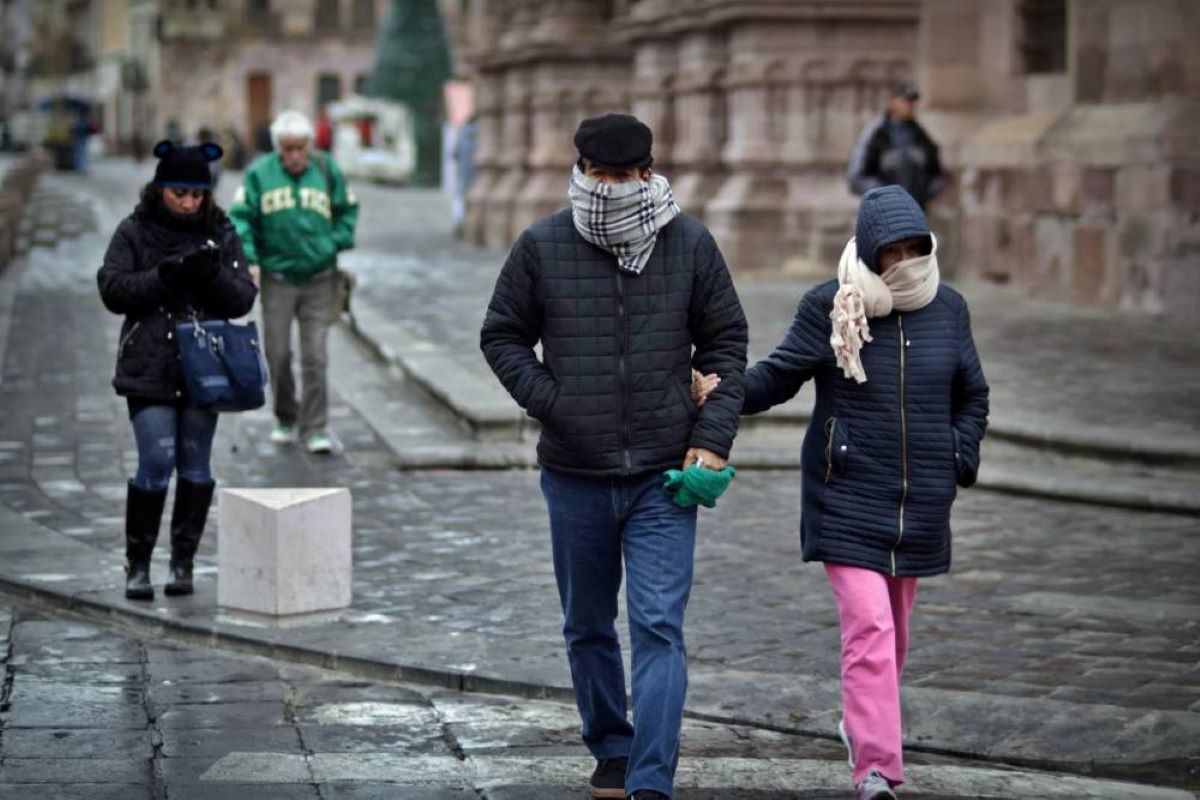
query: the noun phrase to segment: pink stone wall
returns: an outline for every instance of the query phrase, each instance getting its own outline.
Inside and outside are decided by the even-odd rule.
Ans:
[[[566,175],[574,156],[569,139],[580,117],[608,110],[632,110],[656,130],[658,168],[670,178],[680,205],[709,224],[734,269],[831,275],[858,205],[845,186],[844,168],[862,126],[881,111],[894,80],[916,77],[922,90],[921,120],[939,143],[953,184],[929,209],[947,273],[999,281],[1081,302],[1168,313],[1194,313],[1200,296],[1200,73],[1200,4],[1170,0],[1068,0],[1066,67],[1059,73],[1026,75],[1021,49],[1023,29],[1018,0],[857,0],[853,4],[797,0],[623,0],[610,4],[563,0],[478,0],[464,24],[469,45],[464,63],[479,83],[481,177],[471,195],[468,232],[475,241],[506,247],[527,223],[565,203]]]

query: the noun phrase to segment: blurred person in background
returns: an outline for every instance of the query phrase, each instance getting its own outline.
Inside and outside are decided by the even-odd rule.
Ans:
[[[847,170],[847,179],[852,193],[862,196],[871,189],[889,185],[900,185],[925,209],[930,201],[945,189],[946,179],[942,170],[938,146],[916,119],[916,107],[921,95],[914,84],[902,81],[894,87],[886,109],[880,117],[865,126],[853,151]]]
[[[467,198],[476,177],[476,166],[475,159],[478,131],[478,124],[474,114],[456,133],[453,152],[455,167],[455,183],[452,201],[453,229],[455,237],[461,237],[464,229]]]
[[[274,151],[259,157],[250,166],[229,210],[262,293],[263,338],[270,375],[276,421],[270,440],[285,445],[301,441],[310,453],[329,454],[335,448],[328,430],[327,341],[329,329],[339,313],[337,254],[353,247],[359,204],[332,156],[313,150],[314,128],[309,118],[297,111],[285,111],[270,125]],[[301,395],[299,402],[292,367],[291,334],[293,323],[299,324]]]

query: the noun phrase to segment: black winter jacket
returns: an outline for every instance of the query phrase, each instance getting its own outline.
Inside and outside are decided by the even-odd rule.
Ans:
[[[860,352],[867,379],[862,385],[841,375],[830,342],[832,301],[839,285],[835,279],[816,286],[804,296],[788,334],[771,355],[748,370],[745,379],[745,412],[754,414],[792,398],[808,378],[816,380],[816,403],[802,449],[802,548],[804,561],[823,561],[861,567],[896,576],[927,576],[948,571],[951,559],[950,512],[957,486],[968,487],[975,482],[988,412],[988,388],[973,341],[966,302],[956,291],[942,284],[934,301],[924,308],[869,320],[871,340]]]
[[[111,312],[125,315],[119,341],[114,387],[120,395],[145,400],[179,403],[186,402],[187,394],[174,335],[175,325],[187,321],[194,310],[199,319],[240,317],[251,310],[257,290],[248,272],[240,242],[229,219],[218,209],[210,226],[181,226],[169,218],[156,203],[145,202],[119,225],[112,238],[97,277],[102,301]],[[165,260],[191,252],[210,239],[220,246],[222,267],[211,285],[197,292],[172,292],[158,278],[157,265]]]
[[[612,254],[585,241],[574,228],[570,208],[536,222],[519,237],[501,271],[481,331],[481,347],[492,369],[520,406],[543,424],[537,453],[542,466],[582,475],[632,475],[681,466],[687,447],[700,447],[727,458],[737,429],[742,403],[742,375],[746,364],[747,325],[726,264],[712,236],[697,219],[682,213],[660,231],[652,255],[640,276],[620,270]],[[723,381],[700,410],[689,395],[691,367],[721,376]],[[535,355],[534,346],[541,341],[542,360]]]
[[[885,112],[882,118],[865,127],[852,154],[847,170],[847,178],[852,192],[861,195],[873,188],[888,185],[901,185],[923,206],[942,191],[945,184],[938,145],[915,119],[900,123],[909,130],[912,141],[911,147],[903,148],[893,139],[888,116]]]

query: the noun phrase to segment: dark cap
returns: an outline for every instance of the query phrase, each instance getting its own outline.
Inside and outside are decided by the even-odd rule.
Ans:
[[[902,97],[911,101],[920,99],[920,92],[914,83],[907,81],[900,81],[893,86],[891,94],[892,97]]]
[[[159,160],[155,174],[154,183],[159,186],[190,188],[211,189],[212,177],[209,163],[222,158],[223,150],[219,145],[210,142],[196,146],[176,147],[170,140],[162,140],[154,147],[153,153]]]
[[[602,116],[586,119],[580,123],[574,137],[574,144],[583,159],[610,167],[641,167],[651,164],[652,130],[632,115],[611,113]]]

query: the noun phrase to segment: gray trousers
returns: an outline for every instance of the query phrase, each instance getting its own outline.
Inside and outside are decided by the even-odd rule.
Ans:
[[[301,437],[321,431],[326,427],[328,417],[327,342],[330,326],[335,321],[336,283],[333,269],[317,274],[310,283],[300,286],[282,282],[263,271],[260,297],[264,329],[263,333],[265,353],[269,368],[275,415],[280,424],[298,427]],[[300,358],[302,397],[298,405],[292,366],[291,334],[293,319],[299,322]]]

